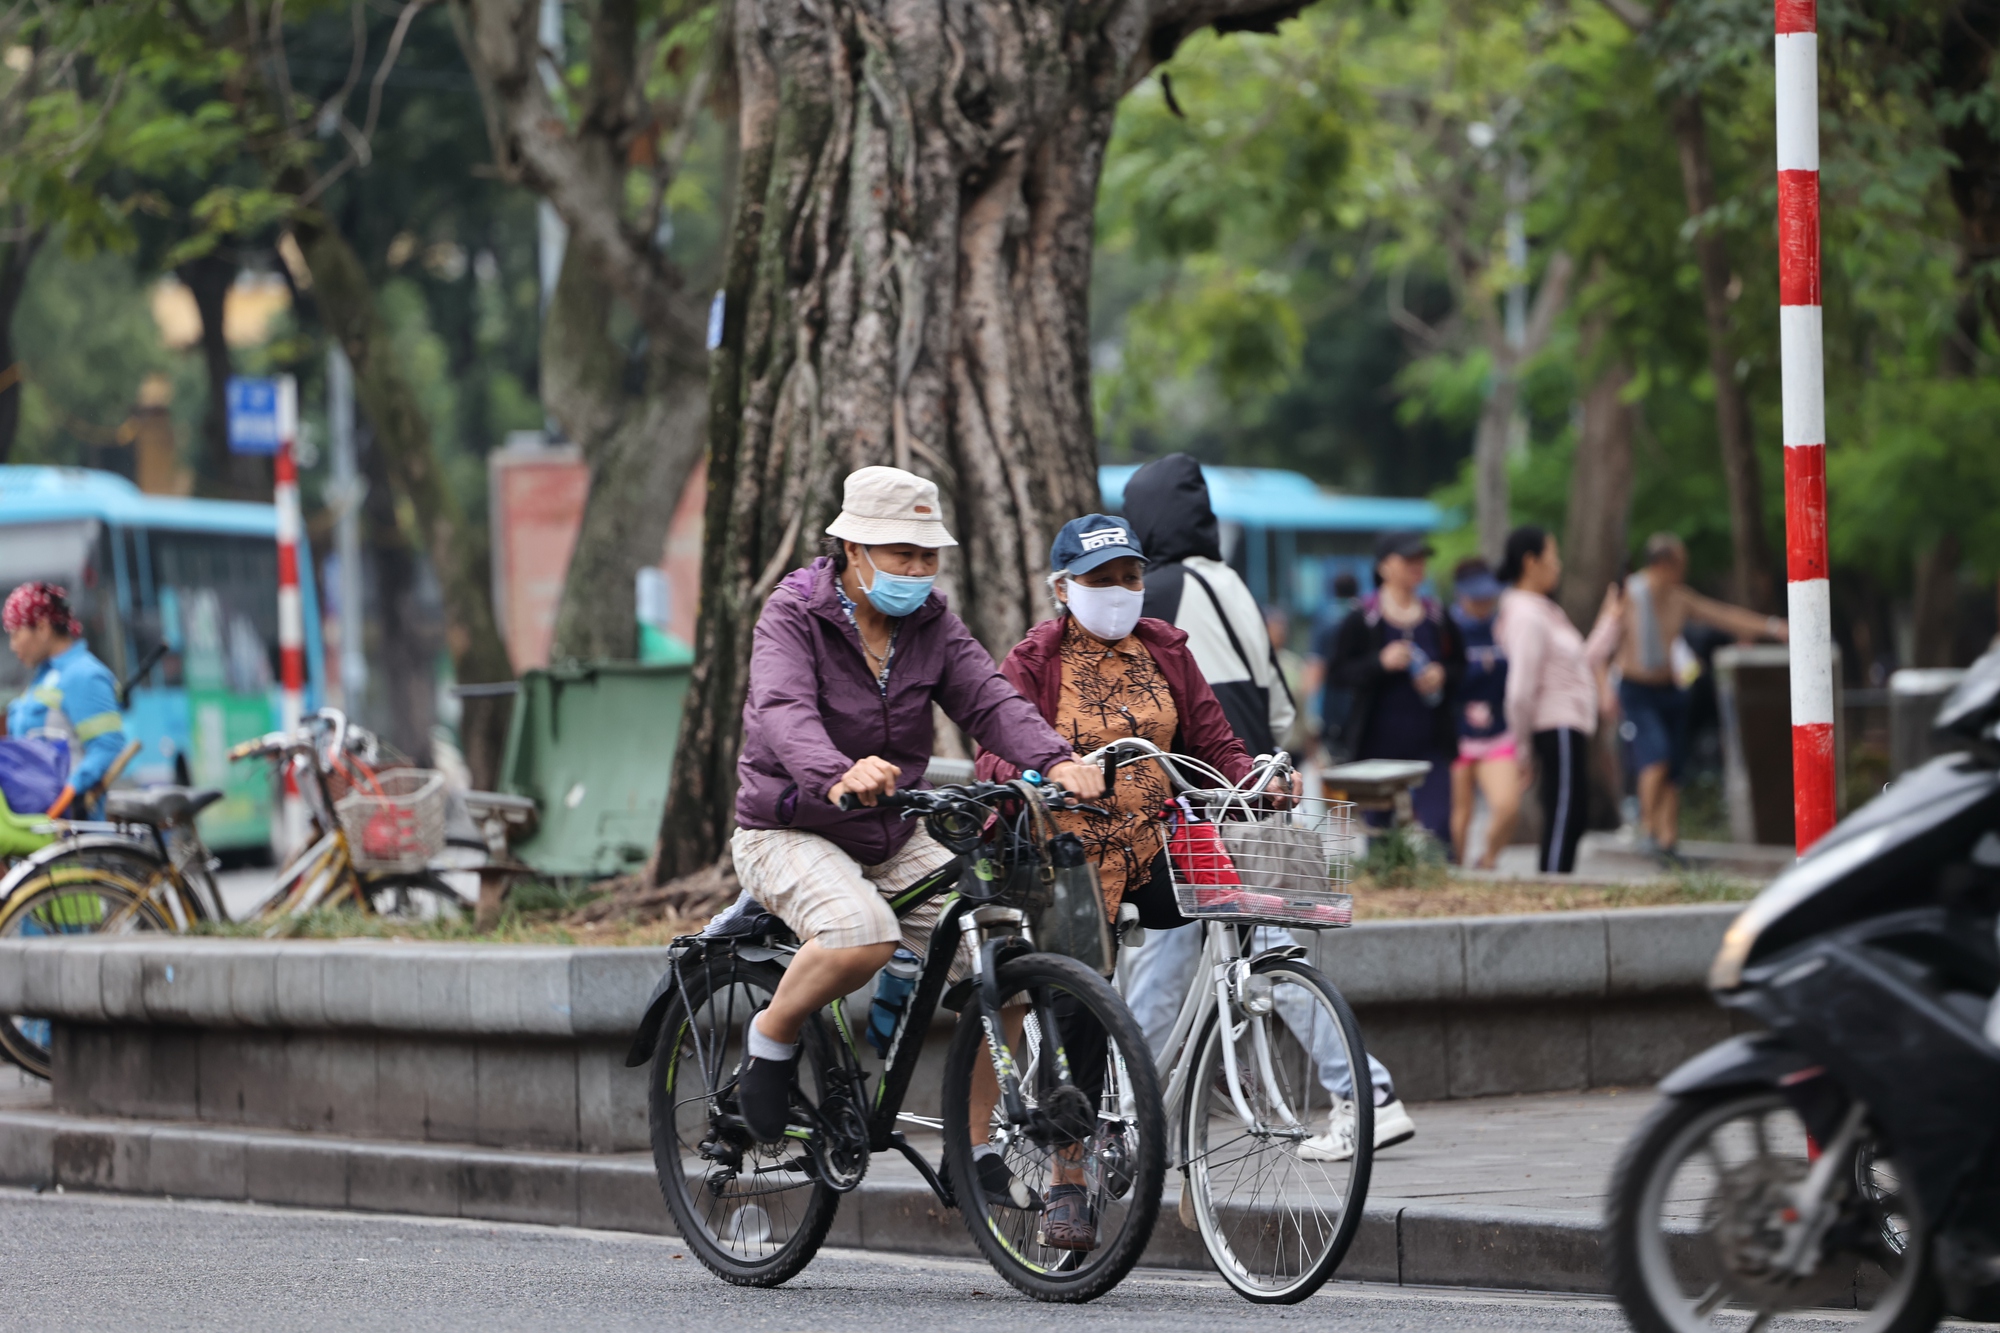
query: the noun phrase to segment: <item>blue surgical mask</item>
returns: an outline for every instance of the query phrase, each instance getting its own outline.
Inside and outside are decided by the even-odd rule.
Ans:
[[[864,585],[864,591],[872,604],[885,615],[896,618],[907,616],[923,605],[928,598],[935,582],[935,576],[921,577],[890,574],[874,566],[871,555],[869,562],[875,576],[871,585]]]

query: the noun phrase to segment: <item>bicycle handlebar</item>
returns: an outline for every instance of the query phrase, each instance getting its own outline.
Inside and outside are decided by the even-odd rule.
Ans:
[[[971,783],[905,790],[877,796],[875,806],[864,805],[855,792],[842,795],[839,805],[840,810],[885,809],[927,814],[969,802],[983,803],[998,797],[1020,795],[1019,788],[1009,783]],[[1059,784],[1044,782],[1035,787],[1047,808],[1065,808],[1071,794]]]

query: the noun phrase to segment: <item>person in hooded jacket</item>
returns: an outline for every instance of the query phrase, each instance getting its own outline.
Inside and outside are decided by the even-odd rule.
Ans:
[[[1142,466],[1126,484],[1123,506],[1145,556],[1143,617],[1168,623],[1185,635],[1186,645],[1239,741],[1250,755],[1269,753],[1292,726],[1296,712],[1256,600],[1237,573],[1221,560],[1217,521],[1199,463],[1183,453]],[[1124,994],[1157,1057],[1163,1051],[1199,961],[1203,935],[1197,923],[1157,930],[1149,919],[1147,941],[1124,968]],[[1354,1078],[1338,1043],[1318,1042],[1313,1053],[1320,1078],[1335,1099],[1336,1108],[1323,1131],[1302,1142],[1299,1154],[1309,1160],[1336,1161],[1350,1159],[1355,1149]],[[1417,1131],[1396,1094],[1389,1070],[1369,1056],[1377,1149],[1408,1140]],[[1275,947],[1290,937],[1273,927],[1260,927],[1255,948]]]
[[[1293,727],[1296,708],[1270,640],[1262,610],[1241,577],[1222,558],[1218,524],[1199,462],[1185,454],[1173,454],[1140,467],[1126,483],[1122,506],[1139,544],[1148,554],[1143,615],[1182,630],[1189,648],[1236,734],[1252,756],[1272,752]]]

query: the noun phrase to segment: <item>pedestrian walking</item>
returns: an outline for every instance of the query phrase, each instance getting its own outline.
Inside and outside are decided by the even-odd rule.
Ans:
[[[1619,707],[1631,731],[1644,837],[1663,860],[1678,864],[1678,810],[1688,745],[1688,690],[1675,665],[1680,635],[1690,620],[1713,626],[1747,639],[1788,640],[1788,622],[1705,597],[1686,586],[1687,550],[1678,535],[1662,531],[1647,538],[1642,566],[1626,580],[1624,630],[1617,652]]]
[[[1451,765],[1457,754],[1458,729],[1456,699],[1465,663],[1463,641],[1454,623],[1435,600],[1421,593],[1432,548],[1423,533],[1408,531],[1383,534],[1376,547],[1376,588],[1345,621],[1337,637],[1331,671],[1333,681],[1354,692],[1345,735],[1354,759],[1427,760],[1432,771],[1411,793],[1416,820],[1442,843],[1450,839]]]
[[[1571,873],[1587,822],[1589,742],[1597,727],[1605,667],[1618,633],[1620,609],[1617,587],[1609,586],[1587,642],[1552,597],[1563,576],[1559,546],[1553,535],[1537,526],[1522,526],[1508,535],[1499,578],[1510,586],[1501,594],[1495,636],[1508,661],[1503,709],[1518,757],[1521,786],[1538,779],[1543,822],[1538,867],[1544,873]]]
[[[1177,627],[1188,636],[1188,646],[1235,732],[1253,756],[1273,752],[1292,727],[1296,710],[1254,595],[1222,557],[1218,525],[1199,463],[1187,454],[1173,454],[1143,466],[1127,481],[1123,506],[1138,542],[1149,554],[1143,615]]]
[[[1311,653],[1307,663],[1306,684],[1308,696],[1318,701],[1320,741],[1331,763],[1341,763],[1352,757],[1345,747],[1344,734],[1352,700],[1352,691],[1334,682],[1330,668],[1340,627],[1359,601],[1360,594],[1357,580],[1353,573],[1343,570],[1329,579],[1326,598],[1315,617]]]
[[[1455,862],[1468,865],[1470,832],[1477,797],[1484,797],[1489,816],[1484,849],[1476,864],[1477,869],[1494,870],[1500,850],[1510,844],[1518,812],[1521,787],[1516,746],[1505,720],[1507,661],[1494,632],[1502,586],[1485,560],[1476,557],[1461,561],[1453,573],[1454,602],[1449,612],[1465,643],[1466,666],[1458,701],[1458,753],[1452,765],[1451,843]]]

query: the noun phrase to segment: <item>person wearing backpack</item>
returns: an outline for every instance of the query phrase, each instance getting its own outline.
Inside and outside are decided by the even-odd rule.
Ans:
[[[1141,467],[1127,483],[1122,508],[1146,557],[1142,616],[1167,622],[1186,634],[1186,646],[1234,732],[1250,755],[1270,754],[1292,727],[1296,711],[1256,598],[1233,569],[1220,558],[1219,527],[1199,463],[1186,454],[1174,454]],[[1199,922],[1168,929],[1150,929],[1125,970],[1125,997],[1156,1055],[1164,1048],[1199,961],[1203,938]],[[1416,1128],[1396,1095],[1389,1070],[1371,1055],[1369,1061],[1375,1116],[1374,1147],[1384,1148],[1414,1137]],[[1300,1155],[1308,1160],[1339,1161],[1353,1156],[1355,1117],[1334,1115],[1323,1131],[1300,1143]],[[1332,1047],[1313,1054],[1336,1099],[1354,1098],[1353,1076]]]

